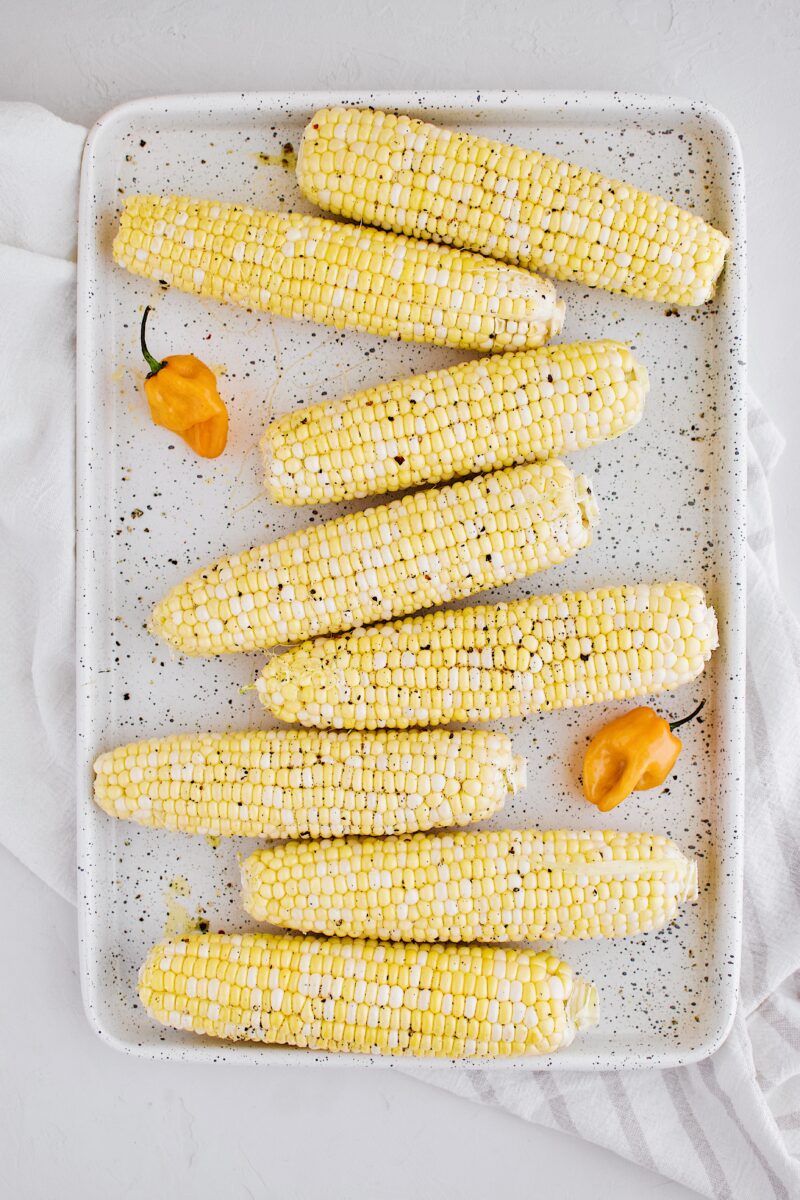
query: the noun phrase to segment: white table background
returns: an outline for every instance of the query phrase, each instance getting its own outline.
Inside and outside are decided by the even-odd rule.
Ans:
[[[698,97],[722,109],[742,138],[748,186],[751,383],[793,446],[800,431],[796,375],[798,249],[796,222],[800,167],[797,145],[800,56],[800,6],[791,0],[560,0],[558,4],[513,0],[256,0],[1,0],[0,99],[35,100],[67,119],[88,124],[122,100],[156,93],[255,90],[465,87],[630,90]],[[378,1200],[549,1194],[630,1200],[690,1200],[692,1193],[586,1143],[461,1100],[392,1071],[220,1068],[131,1060],[100,1044],[83,1017],[78,984],[75,912],[0,849],[3,967],[0,994],[0,1193],[11,1200],[84,1200],[176,1196],[304,1200],[320,1192],[334,1200]],[[777,471],[774,492],[782,579],[795,608],[800,604],[800,563],[795,514],[800,506],[800,474],[789,451]]]

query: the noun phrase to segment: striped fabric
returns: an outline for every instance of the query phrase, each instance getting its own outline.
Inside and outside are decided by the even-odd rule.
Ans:
[[[782,438],[755,399],[750,399],[749,430],[747,744],[744,937],[740,1004],[732,1034],[717,1053],[703,1063],[670,1070],[547,1075],[497,1071],[427,1072],[418,1077],[481,1103],[497,1106],[527,1120],[587,1139],[717,1200],[795,1200],[800,1194],[800,740],[800,628],[782,599],[778,587],[768,476],[782,449]]]

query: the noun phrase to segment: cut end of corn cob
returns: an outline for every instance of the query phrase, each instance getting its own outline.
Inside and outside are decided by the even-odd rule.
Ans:
[[[598,523],[600,516],[599,506],[589,479],[585,474],[579,474],[575,479],[576,502],[581,514],[583,528],[587,531],[591,530],[594,525]]]
[[[599,1001],[597,988],[592,984],[579,977],[575,980],[568,1004],[568,1018],[574,1025],[576,1031],[592,1028],[599,1022]]]
[[[267,491],[274,501],[296,505],[338,501],[408,488],[568,453],[620,435],[639,421],[649,385],[647,371],[621,342],[601,341],[552,346],[525,353],[497,355],[385,384],[287,414],[270,424],[261,441]]]
[[[525,790],[527,786],[527,759],[523,756],[513,756],[511,769],[507,772],[508,788],[509,793],[513,795]]]
[[[355,627],[444,603],[529,575],[560,562],[589,544],[599,511],[585,476],[575,477],[561,461],[553,460],[485,475],[407,496],[390,503],[347,515],[228,558],[199,571],[169,593],[154,611],[150,627],[184,654],[207,655],[266,648]]]
[[[256,685],[262,704],[281,719],[310,726],[367,729],[495,720],[602,701],[621,700],[671,690],[698,677],[717,645],[716,617],[697,585],[679,583],[632,585],[534,597],[509,603],[451,609],[304,644],[275,657],[265,666]]]
[[[309,933],[345,935],[407,941],[493,942],[623,937],[657,930],[676,917],[680,904],[697,895],[697,867],[668,838],[644,832],[502,830],[413,835],[406,837],[340,839],[311,843],[289,843],[259,850],[244,861],[242,868],[243,904],[249,914],[259,920]]]
[[[304,132],[297,164],[298,181],[303,192],[319,206],[350,219],[473,250],[557,277],[649,300],[698,306],[711,298],[730,243],[727,237],[696,215],[645,191],[554,157],[466,133],[453,131],[407,116],[357,108],[335,107],[317,111]]]
[[[148,1014],[163,1025],[219,1038],[332,1051],[453,1058],[485,1058],[553,1053],[571,1043],[577,1032],[597,1022],[597,992],[592,985],[576,977],[569,966],[551,954],[481,946],[403,945],[353,939],[257,934],[203,934],[162,942],[152,948],[139,974],[139,995]]]
[[[354,329],[402,340],[485,351],[536,347],[561,330],[565,310],[550,282],[518,267],[501,265],[473,253],[438,246],[394,234],[299,213],[270,212],[216,201],[174,196],[131,195],[127,196],[112,250],[115,261],[133,273],[174,286],[183,291],[283,317],[310,319],[342,329]]]
[[[507,793],[517,793],[525,787],[525,759],[514,755],[509,739],[503,734],[480,730],[353,733],[294,730],[257,730],[221,735],[180,735],[132,743],[101,754],[95,762],[94,800],[107,814],[148,826],[199,835],[292,838],[399,833],[466,824],[486,818],[501,808]]]

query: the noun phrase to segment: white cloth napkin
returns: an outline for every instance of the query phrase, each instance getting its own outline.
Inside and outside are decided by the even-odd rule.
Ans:
[[[62,895],[75,902],[74,540],[75,280],[77,189],[85,129],[64,123],[34,105],[0,104],[0,533],[4,585],[0,590],[0,687],[1,837],[7,846]]]
[[[748,609],[747,787],[745,920],[741,999],[733,1033],[714,1057],[698,1065],[666,1071],[602,1073],[425,1072],[423,1079],[479,1102],[500,1106],[526,1119],[582,1136],[718,1200],[790,1200],[800,1194],[800,804],[796,795],[800,772],[800,630],[778,592],[768,480],[783,441],[755,399],[750,409]],[[2,686],[0,836],[8,848],[62,895],[75,902],[74,789],[73,555],[75,246],[78,167],[85,132],[31,105],[0,104],[0,369],[3,433],[0,448],[0,513],[6,586],[0,592]]]

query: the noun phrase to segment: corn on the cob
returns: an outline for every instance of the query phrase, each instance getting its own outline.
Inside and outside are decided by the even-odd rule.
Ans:
[[[525,353],[498,355],[386,384],[287,414],[270,424],[262,440],[267,490],[274,500],[292,505],[342,500],[406,488],[567,453],[619,435],[639,421],[648,387],[648,374],[625,345],[609,341],[556,346]]]
[[[700,305],[712,296],[730,240],[699,217],[662,198],[546,154],[447,129],[406,116],[336,106],[316,112],[304,133],[296,165],[301,190],[320,207],[351,219],[476,251],[553,276],[650,300],[689,305]]]
[[[355,632],[342,637],[307,642],[269,660],[256,684],[261,702],[279,718],[309,726],[365,729],[493,720],[601,701],[618,700],[670,690],[698,676],[717,644],[717,621],[700,588],[687,582],[611,588],[530,598],[507,603],[446,610]]]
[[[379,838],[356,838],[308,843],[289,843],[260,850],[245,860],[242,871],[244,909],[257,919],[304,932],[411,941],[494,942],[627,936],[658,929],[674,918],[681,902],[697,896],[697,867],[666,837],[645,833],[504,830]]]
[[[597,1022],[596,988],[574,975],[570,967],[549,953],[475,946],[404,945],[352,939],[256,934],[195,934],[157,944],[148,955],[139,976],[139,995],[149,1015],[166,1026],[221,1038],[336,1051],[459,1058],[551,1053],[573,1041],[576,1032]]]
[[[475,254],[305,214],[268,212],[226,203],[171,196],[127,196],[113,250],[115,261],[135,274],[166,283],[187,292],[286,317],[307,318],[343,329],[355,329],[403,340],[484,351],[537,347],[560,330],[565,310],[550,283],[521,268],[499,265]]]
[[[429,607],[523,577],[557,563],[589,544],[597,508],[585,477],[574,477],[564,464],[555,460],[500,472],[410,495],[389,504],[347,515],[223,560],[196,573],[172,591],[154,610],[152,628],[183,653],[208,655],[273,646],[345,629]]]
[[[501,807],[508,792],[515,793],[525,785],[525,760],[514,755],[509,739],[502,734],[477,730],[453,731],[436,730],[331,733],[292,729],[198,736],[181,735],[132,743],[100,755],[95,764],[95,800],[108,814],[149,826],[193,834],[287,838],[400,833],[465,824],[485,818]]]

